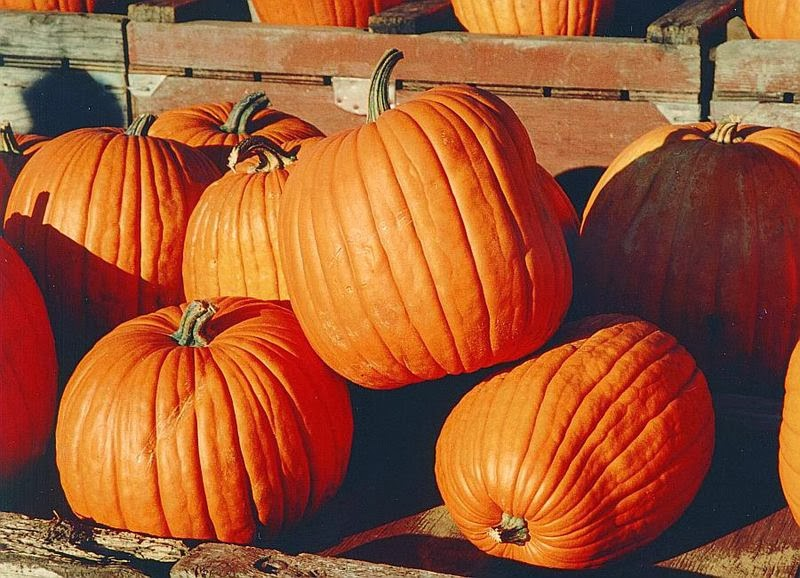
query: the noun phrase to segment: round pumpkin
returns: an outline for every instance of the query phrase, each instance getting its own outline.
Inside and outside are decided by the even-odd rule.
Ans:
[[[743,5],[745,23],[756,38],[769,39],[800,39],[800,4],[795,0],[744,0]]]
[[[324,135],[315,126],[299,118],[273,108],[263,92],[254,92],[246,95],[237,102],[226,101],[205,103],[160,113],[148,131],[151,136],[174,139],[198,149],[209,156],[223,172],[227,169],[228,157],[233,147],[249,136],[255,135],[264,136],[280,146],[285,146],[293,141]]]
[[[295,0],[288,2],[281,0],[251,0],[251,5],[254,11],[254,19],[267,24],[355,27],[363,28],[367,27],[369,16],[373,14],[400,4],[404,0]]]
[[[42,11],[79,12],[95,12],[95,0],[0,0],[0,9],[13,10]]]
[[[782,420],[779,432],[779,476],[782,489],[794,518],[800,525],[800,340],[795,347],[789,361],[785,384],[785,396],[783,401]]]
[[[714,391],[779,397],[790,353],[800,334],[800,134],[786,129],[708,122],[689,125],[664,125],[635,140],[611,163],[593,191],[584,212],[575,261],[577,308],[584,313],[625,312],[650,320],[676,336],[698,361]]]
[[[328,365],[351,381],[372,388],[387,389],[475,370],[520,357],[543,345],[560,324],[571,298],[571,267],[559,218],[552,202],[541,190],[537,161],[525,127],[507,104],[486,91],[466,86],[440,86],[388,111],[387,83],[392,68],[403,54],[389,50],[373,75],[368,124],[321,139],[306,148],[301,161],[293,165],[286,183],[279,218],[279,249],[292,305],[313,347]]]
[[[11,189],[18,174],[31,155],[43,145],[49,138],[41,135],[27,134],[16,135],[9,122],[0,124],[0,215],[4,215]]]
[[[610,315],[584,319],[564,329],[557,346],[486,378],[462,398],[445,421],[436,445],[435,477],[449,514],[467,539],[488,554],[545,567],[571,569],[599,567],[651,542],[680,517],[696,494],[710,466],[714,443],[714,415],[709,388],[691,356],[669,335],[650,323],[631,317]]]
[[[179,142],[146,136],[146,128],[152,117],[141,116],[126,130],[109,127],[77,129],[46,142],[23,167],[11,191],[4,222],[5,236],[28,264],[45,298],[55,334],[61,369],[68,373],[95,340],[123,321],[171,304],[183,303],[181,264],[186,223],[203,189],[221,174],[204,155]]]
[[[204,191],[190,217],[187,227],[182,269],[184,291],[187,299],[209,298],[228,295],[246,296],[269,300],[289,300],[278,249],[277,220],[281,197],[288,174],[288,168],[297,158],[299,147],[289,146],[288,152],[262,136],[251,136],[235,146],[230,156],[231,169]],[[259,157],[259,162],[235,168],[238,163],[244,163],[253,156]]]
[[[288,306],[249,298],[229,297],[168,307],[123,323],[101,339],[80,363],[64,389],[56,429],[56,461],[65,497],[77,515],[106,525],[159,536],[249,543],[257,533],[270,537],[313,512],[336,492],[344,477],[350,453],[353,424],[347,385],[315,356]]]
[[[451,0],[457,18],[467,31],[475,33],[518,35],[554,35],[585,36],[601,34],[612,20],[614,8],[614,0]]]
[[[55,419],[57,386],[57,366],[54,339],[44,301],[33,277],[22,259],[4,239],[0,238],[0,322],[0,349],[2,356],[0,367],[0,481],[13,478],[43,453],[49,441]]]

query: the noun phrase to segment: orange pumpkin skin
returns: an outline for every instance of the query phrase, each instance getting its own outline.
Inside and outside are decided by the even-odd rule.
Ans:
[[[649,323],[630,317],[611,315],[584,319],[565,329],[558,346],[487,378],[464,396],[445,421],[436,446],[435,478],[450,514],[466,538],[491,555],[551,568],[574,569],[597,567],[621,557],[655,539],[681,515],[697,493],[710,465],[714,443],[714,413],[707,383],[691,357],[672,337]]]
[[[541,193],[535,156],[525,127],[506,103],[488,92],[465,86],[440,86],[379,115],[374,122],[320,140],[305,148],[302,160],[294,165],[286,183],[279,219],[279,249],[292,305],[313,347],[329,366],[355,383],[371,388],[386,389],[476,370],[525,355],[545,343],[561,322],[571,297],[571,267],[560,223],[551,200]]]
[[[56,429],[56,461],[65,496],[77,515],[106,525],[161,536],[249,543],[257,532],[270,537],[315,510],[337,490],[346,472],[352,436],[352,416],[346,384],[315,357],[288,306],[247,298],[221,298],[213,301],[217,311],[199,333],[208,340],[205,346],[189,343],[180,346],[171,335],[180,324],[183,307],[174,306],[125,322],[100,340],[81,362],[63,392]]]
[[[566,244],[571,254],[578,237],[580,225],[580,219],[577,214],[575,207],[569,197],[561,186],[551,173],[539,164],[539,181],[542,193],[552,202],[557,219],[561,225]]]
[[[45,136],[32,134],[14,134],[10,123],[2,123],[0,127],[0,215],[4,215],[11,189],[18,174],[31,155],[39,149],[50,138]]]
[[[279,0],[252,0],[252,6],[259,21],[268,24],[356,27],[363,28],[367,27],[369,16],[373,14],[400,4],[404,0],[294,0],[290,2]]]
[[[0,0],[0,9],[15,10],[42,11],[81,12],[95,12],[95,0]]]
[[[11,479],[43,453],[51,434],[55,418],[57,382],[57,365],[54,341],[45,304],[34,279],[24,262],[6,241],[0,237],[0,349],[3,358],[0,367],[0,481]]]
[[[575,259],[576,302],[583,313],[618,311],[649,319],[677,337],[694,356],[714,391],[780,397],[789,355],[800,333],[800,134],[786,129],[720,124],[716,132],[712,122],[657,128],[632,143],[613,161],[594,189],[585,210]],[[716,142],[721,135],[737,142]]]
[[[613,17],[614,0],[451,0],[457,18],[467,31],[475,33],[518,35],[557,35],[580,36],[596,35],[602,33]]]
[[[753,35],[757,38],[766,39],[800,39],[800,5],[794,0],[744,0],[743,6],[744,12],[744,19]]]
[[[45,298],[55,334],[60,364],[67,373],[100,335],[127,319],[183,301],[181,263],[186,223],[203,189],[221,174],[203,154],[175,141],[128,134],[119,128],[86,128],[68,132],[45,143],[23,167],[11,192],[4,221],[5,237],[27,262]]]
[[[149,136],[175,139],[202,151],[224,172],[227,168],[228,155],[233,147],[249,136],[257,135],[265,137],[280,146],[285,146],[292,141],[323,135],[321,131],[311,124],[299,118],[272,108],[263,93],[250,93],[237,102],[228,101],[204,103],[160,113],[149,130]]]
[[[783,401],[782,420],[779,432],[779,471],[780,483],[792,514],[796,522],[800,525],[800,340],[795,347],[789,361],[785,384],[785,396]]]

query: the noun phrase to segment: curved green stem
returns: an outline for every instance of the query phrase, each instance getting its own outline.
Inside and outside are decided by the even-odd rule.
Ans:
[[[189,303],[184,311],[177,330],[171,336],[179,345],[193,347],[204,347],[208,345],[209,339],[203,335],[206,323],[212,318],[218,309],[210,302],[202,300],[196,300]]]
[[[248,167],[248,172],[270,172],[277,169],[283,169],[296,161],[298,146],[290,151],[285,150],[273,141],[261,135],[253,135],[243,140],[233,148],[228,158],[228,167],[234,171],[237,163],[254,156],[258,157],[259,163],[254,166]]]
[[[386,51],[378,63],[371,77],[368,98],[368,106],[367,123],[373,122],[384,112],[391,108],[391,103],[389,97],[389,81],[394,68],[397,64],[404,56],[402,52],[398,49],[393,48]]]
[[[220,130],[227,133],[236,134],[245,134],[249,123],[255,113],[270,106],[270,101],[266,96],[264,92],[254,92],[246,95],[234,105],[226,120],[226,122],[219,126]]]
[[[151,126],[156,119],[155,115],[147,113],[140,115],[132,121],[132,122],[125,131],[126,136],[146,136]]]

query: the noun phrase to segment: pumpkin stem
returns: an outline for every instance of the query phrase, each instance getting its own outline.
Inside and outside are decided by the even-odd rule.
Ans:
[[[258,111],[270,106],[271,102],[266,96],[264,92],[254,92],[246,95],[234,105],[225,122],[218,128],[224,132],[234,134],[246,134],[248,125],[251,120],[253,115]]]
[[[189,303],[184,311],[177,330],[171,336],[180,346],[203,347],[207,346],[209,342],[208,338],[203,336],[205,325],[214,315],[217,311],[217,307],[208,301],[202,300],[196,300]]]
[[[508,543],[522,546],[530,540],[530,535],[526,520],[522,518],[503,513],[500,524],[491,528],[487,533],[490,537],[499,543]]]
[[[384,112],[390,109],[391,105],[389,97],[389,80],[393,70],[397,64],[404,56],[403,52],[395,48],[386,51],[376,66],[371,77],[368,96],[368,106],[367,123],[373,122]]]
[[[277,169],[282,169],[296,161],[298,146],[290,151],[285,150],[273,141],[260,135],[254,135],[244,139],[233,148],[228,158],[228,167],[235,172],[235,166],[241,161],[254,156],[258,157],[258,165],[248,167],[247,173],[262,172],[268,173]]]
[[[731,116],[725,119],[720,123],[715,124],[713,132],[709,135],[709,139],[720,144],[725,144],[738,143],[743,141],[742,137],[736,136],[736,132],[741,121],[740,117]]]
[[[0,153],[10,153],[16,155],[21,155],[23,154],[17,141],[10,122],[6,121],[0,124]]]
[[[140,115],[132,121],[132,122],[125,131],[126,136],[146,136],[151,126],[156,119],[155,115],[147,113]]]

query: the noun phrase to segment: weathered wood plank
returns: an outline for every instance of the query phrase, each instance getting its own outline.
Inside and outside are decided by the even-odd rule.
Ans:
[[[754,95],[769,93],[784,93],[800,95],[800,41],[780,40],[734,40],[723,43],[716,48],[714,53],[715,67],[714,93],[736,93]]]
[[[733,115],[741,117],[742,122],[766,126],[779,126],[800,132],[800,102],[791,104],[775,102],[764,102],[740,100],[725,100],[721,99],[712,100],[711,107],[712,118],[722,118]]]
[[[123,70],[125,61],[123,38],[123,18],[117,15],[16,11],[0,11],[0,56],[18,56],[40,58],[76,59],[101,63],[106,63],[116,69]]]
[[[717,43],[724,39],[726,22],[733,16],[735,10],[740,4],[741,0],[689,0],[654,21],[647,27],[647,41],[658,43],[708,45]]]
[[[246,0],[227,0],[223,2],[216,0],[140,0],[130,4],[127,9],[127,16],[133,20],[166,23],[177,23],[203,19],[218,20],[251,21],[250,9]]]
[[[404,50],[405,58],[395,70],[395,78],[403,80],[480,83],[499,85],[605,89],[695,93],[700,91],[700,49],[696,46],[660,45],[637,39],[598,38],[501,37],[455,32],[443,32],[420,35],[396,35],[374,34],[360,30],[321,28],[312,30],[259,24],[202,21],[175,25],[139,22],[131,22],[128,27],[129,54],[132,71],[183,68],[195,68],[299,75],[369,77],[374,65],[387,48],[394,47]],[[231,50],[229,38],[236,38],[239,46],[247,46],[248,50]],[[336,54],[336,59],[320,59],[320,54]]]
[[[450,0],[411,0],[369,16],[368,29],[374,33],[391,34],[417,34],[445,30],[463,30],[456,18]]]

